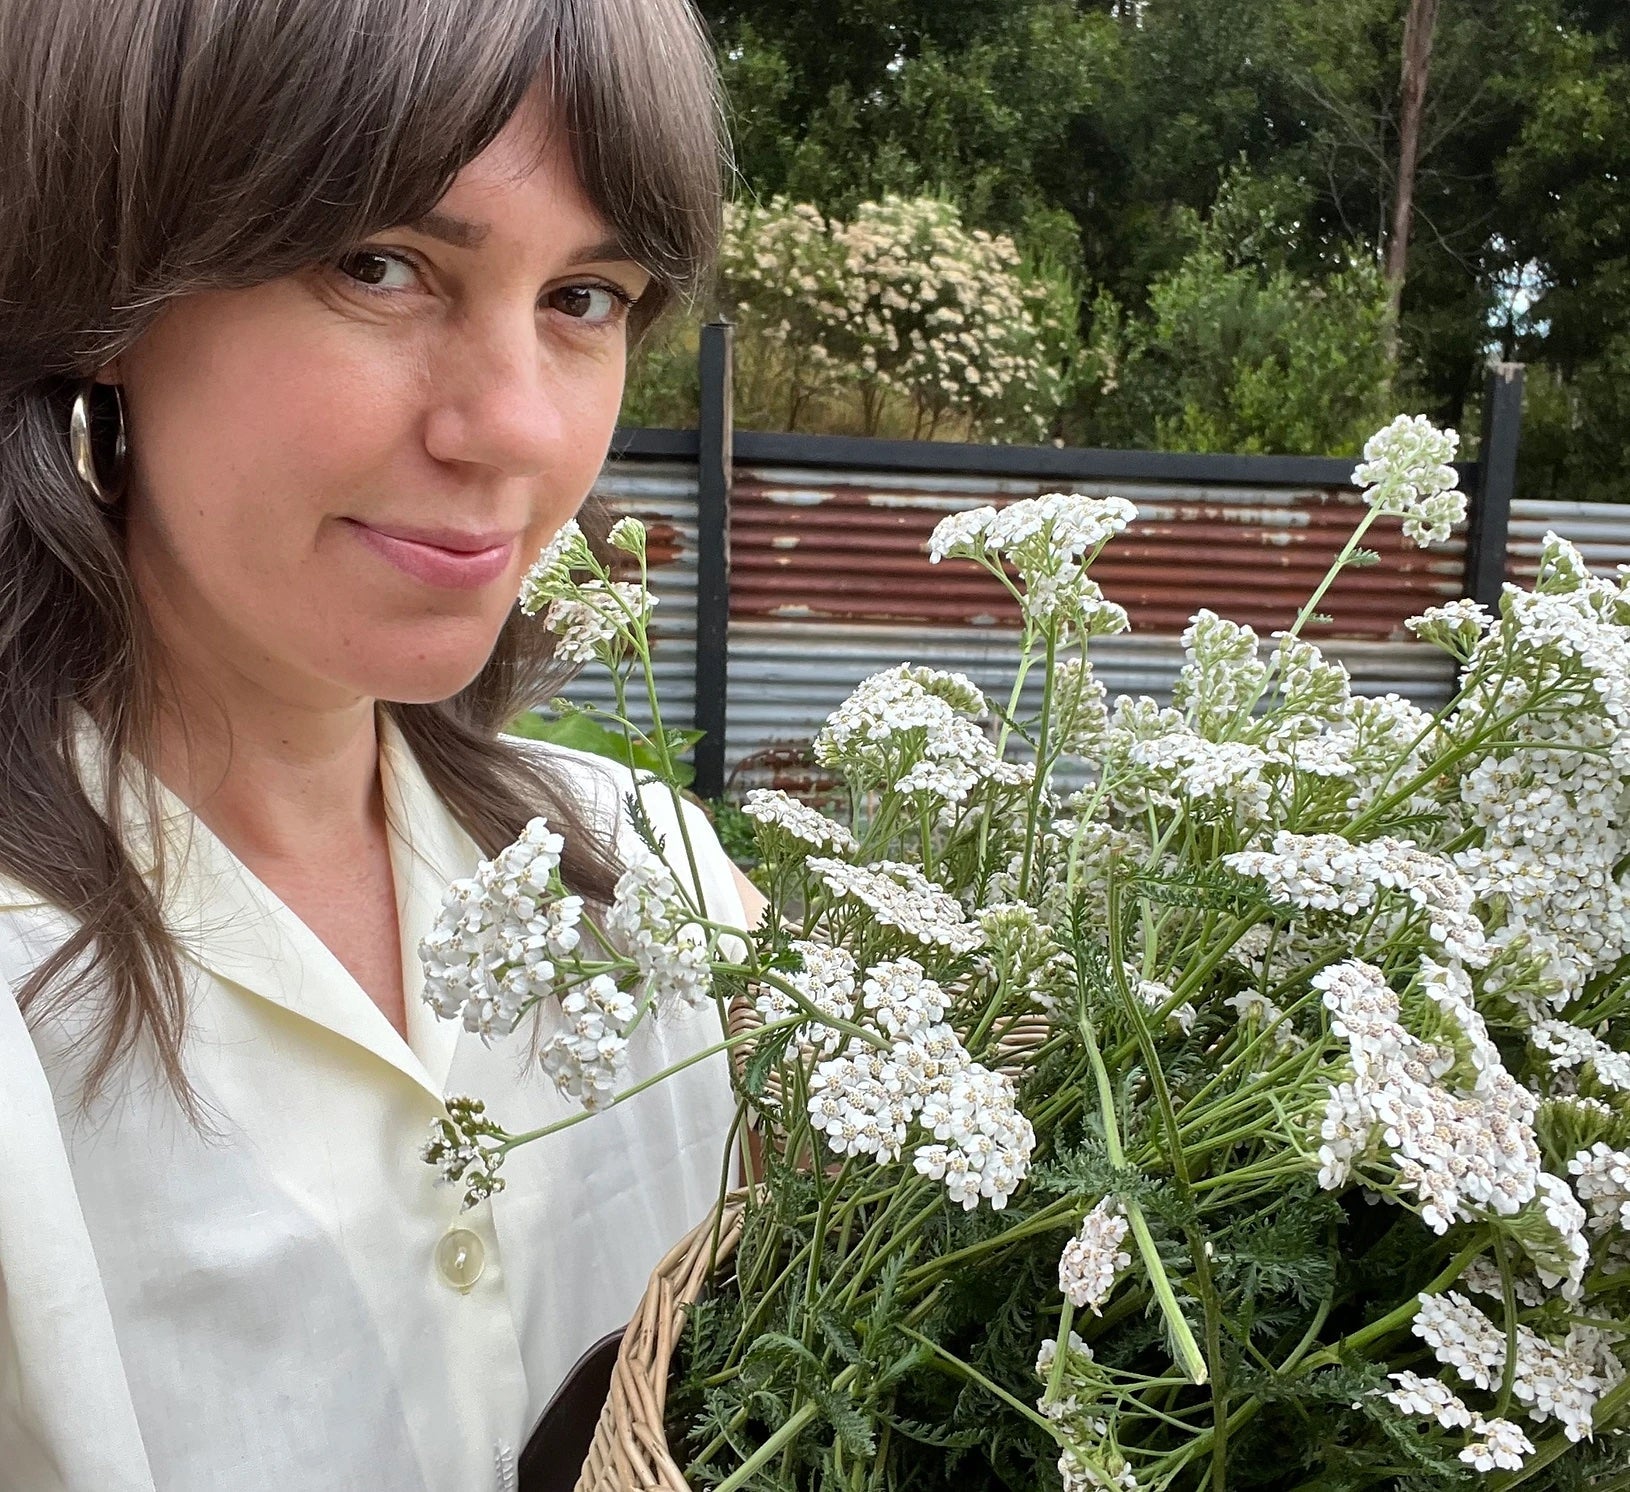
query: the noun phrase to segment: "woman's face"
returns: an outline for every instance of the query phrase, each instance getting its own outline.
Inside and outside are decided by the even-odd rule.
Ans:
[[[192,676],[227,677],[303,709],[341,707],[365,698],[428,703],[459,692],[485,665],[530,561],[588,494],[609,445],[624,385],[626,302],[642,294],[650,277],[620,251],[582,191],[564,148],[532,166],[542,113],[529,101],[485,152],[465,166],[428,220],[373,235],[337,262],[245,290],[206,292],[177,300],[103,376],[124,383],[131,473],[127,496],[127,548],[136,586],[168,653]]]

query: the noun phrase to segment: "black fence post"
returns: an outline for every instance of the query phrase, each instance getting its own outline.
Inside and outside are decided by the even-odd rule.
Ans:
[[[1465,595],[1492,609],[1497,608],[1505,578],[1510,510],[1515,489],[1517,457],[1521,430],[1524,365],[1497,361],[1489,366],[1485,383],[1476,490],[1469,510],[1465,558]]]
[[[729,508],[733,469],[732,353],[733,325],[720,320],[701,327],[699,355],[697,621],[694,727],[704,733],[695,750],[695,792],[706,799],[716,798],[723,792],[727,719],[727,655],[729,608]]]

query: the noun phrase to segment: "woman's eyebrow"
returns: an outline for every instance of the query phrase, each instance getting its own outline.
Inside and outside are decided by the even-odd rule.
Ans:
[[[475,248],[489,236],[490,225],[476,222],[432,209],[405,224],[407,228],[461,249]]]
[[[490,234],[490,225],[433,209],[404,225],[409,229],[461,249],[477,248]],[[573,253],[568,260],[568,264],[625,260],[631,263],[637,262],[625,243],[614,236],[589,245]]]

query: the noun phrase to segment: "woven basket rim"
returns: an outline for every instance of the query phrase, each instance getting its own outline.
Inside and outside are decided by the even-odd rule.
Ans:
[[[712,1207],[707,1217],[671,1248],[653,1271],[643,1297],[626,1330],[613,1369],[609,1393],[575,1489],[580,1492],[692,1492],[667,1444],[665,1416],[669,1368],[689,1308],[700,1299],[718,1266],[732,1257],[742,1232],[747,1192],[736,1190]]]

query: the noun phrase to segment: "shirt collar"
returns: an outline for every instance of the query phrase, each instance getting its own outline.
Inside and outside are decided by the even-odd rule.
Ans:
[[[376,711],[390,858],[395,885],[408,1037],[406,1042],[326,945],[170,790],[152,778],[157,819],[150,817],[140,786],[147,773],[127,762],[118,800],[121,840],[140,874],[161,891],[164,913],[186,959],[253,996],[270,1001],[375,1055],[440,1099],[460,1033],[458,1026],[438,1020],[424,1001],[418,942],[433,926],[447,884],[474,871],[481,852],[431,786],[387,709]],[[82,780],[100,810],[104,783],[102,734],[86,711],[77,711],[75,751]]]

